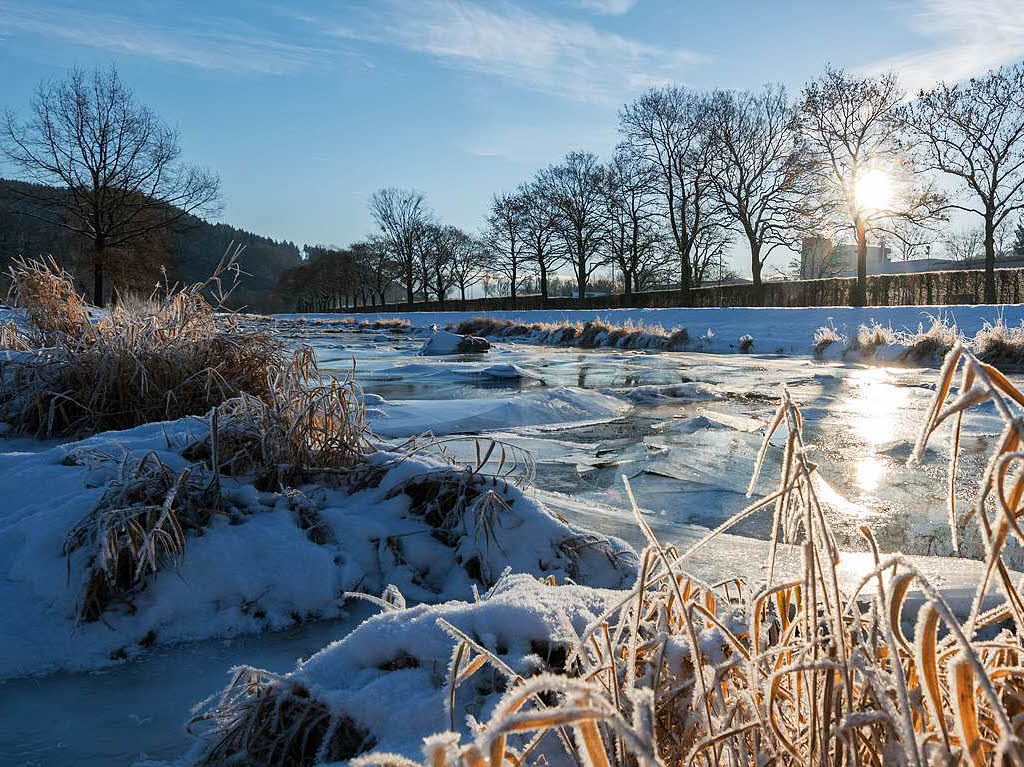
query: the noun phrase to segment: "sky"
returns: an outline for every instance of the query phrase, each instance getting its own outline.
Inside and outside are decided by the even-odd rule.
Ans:
[[[0,0],[0,107],[24,113],[39,82],[64,76],[70,68],[114,64],[138,98],[180,131],[184,160],[219,171],[225,208],[219,220],[271,237],[303,243],[345,244],[365,236],[373,227],[367,202],[373,190],[387,185],[419,189],[442,220],[478,232],[493,192],[510,190],[571,150],[583,149],[607,157],[617,141],[617,114],[622,105],[652,86],[668,82],[699,88],[756,88],[768,81],[781,82],[794,94],[829,63],[863,74],[895,69],[910,91],[941,79],[957,80],[1024,58],[1024,19],[1019,0],[605,0],[294,0],[288,3],[221,0],[199,2]],[[734,249],[734,267],[745,274],[743,248]]]

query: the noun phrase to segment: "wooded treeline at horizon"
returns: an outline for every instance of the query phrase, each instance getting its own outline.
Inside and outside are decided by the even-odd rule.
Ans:
[[[52,254],[71,266],[99,305],[107,294],[150,291],[160,281],[199,280],[232,241],[247,246],[242,265],[250,275],[236,300],[266,311],[299,307],[326,309],[467,297],[476,286],[488,295],[564,295],[675,288],[684,304],[689,289],[734,276],[725,259],[734,242],[747,249],[754,289],[761,285],[768,256],[779,249],[797,250],[806,236],[851,242],[857,250],[858,280],[851,302],[863,305],[868,243],[895,244],[902,258],[914,258],[941,240],[958,260],[985,259],[985,301],[995,301],[994,263],[1016,234],[1015,250],[1024,251],[1024,62],[958,84],[940,83],[908,100],[894,74],[860,77],[829,67],[792,99],[782,86],[770,84],[757,91],[701,91],[669,85],[650,89],[619,110],[619,143],[607,161],[590,152],[572,151],[512,191],[495,193],[480,231],[473,234],[441,221],[416,189],[380,188],[368,201],[378,231],[346,247],[279,242],[202,220],[219,212],[219,178],[211,171],[180,163],[178,135],[134,99],[113,68],[89,74],[76,70],[63,82],[41,84],[25,122],[9,111],[0,138],[5,157],[30,183],[0,181],[0,256]],[[975,219],[976,225],[955,230],[950,219]],[[832,276],[823,262],[820,277]]]

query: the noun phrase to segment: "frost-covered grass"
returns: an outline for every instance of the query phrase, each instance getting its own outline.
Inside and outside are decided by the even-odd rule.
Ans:
[[[475,317],[452,326],[454,332],[464,335],[475,335],[493,338],[512,338],[525,339],[532,343],[584,348],[608,347],[612,348],[681,351],[690,347],[690,336],[686,328],[672,328],[667,330],[660,325],[646,325],[628,320],[619,326],[599,319],[572,323],[535,323],[525,324],[513,321],[486,317]],[[747,348],[754,342],[751,338]]]
[[[872,320],[859,326],[856,333],[848,340],[831,325],[818,328],[813,336],[812,349],[818,359],[847,359],[861,361],[938,364],[953,347],[960,343],[970,349],[982,360],[1007,365],[1018,365],[1024,363],[1024,325],[1018,328],[1008,327],[1001,318],[993,323],[986,322],[972,339],[967,339],[950,316],[931,316],[927,330],[924,323],[919,323],[916,332],[909,330],[896,330],[892,326]]]
[[[984,570],[966,617],[960,618],[941,590],[900,555],[882,556],[865,528],[871,559],[852,589],[840,590],[835,540],[817,496],[814,466],[802,438],[800,409],[785,395],[766,433],[751,488],[769,449],[783,453],[778,488],[757,500],[684,552],[658,542],[634,503],[635,516],[648,542],[633,589],[611,592],[513,577],[472,603],[406,610],[392,598],[382,614],[281,677],[243,668],[221,699],[211,701],[198,717],[209,726],[201,752],[209,763],[311,764],[361,755],[352,764],[408,766],[424,733],[422,765],[472,767],[535,764],[626,765],[1019,764],[1024,760],[1020,674],[1022,599],[1004,558],[1011,542],[1024,540],[1017,521],[1024,484],[1018,449],[1024,437],[1023,395],[997,371],[957,344],[945,359],[933,402],[915,446],[913,462],[944,423],[954,421],[954,457],[963,414],[979,404],[1000,414],[1005,429],[981,478],[978,502],[966,512],[952,504],[959,488],[950,485],[951,534],[970,521],[987,543]],[[759,509],[772,510],[774,523],[764,578],[708,583],[686,575],[687,560],[722,532]],[[784,541],[798,545],[803,565],[796,577],[782,576],[775,559]],[[316,728],[303,726],[306,715],[268,718],[266,710],[292,711],[315,711]],[[904,614],[912,590],[924,595],[916,616]],[[988,596],[997,606],[982,610]]]
[[[1017,365],[1024,363],[1024,323],[1016,327],[1008,326],[1001,317],[995,323],[986,323],[974,338],[973,347],[978,357],[986,362],[1004,365],[1010,364]]]
[[[217,318],[205,295],[234,265],[227,257],[209,281],[145,299],[126,298],[94,322],[82,296],[75,291],[72,277],[51,261],[15,261],[10,270],[13,300],[28,316],[30,327],[7,324],[0,335],[0,344],[12,350],[0,364],[0,415],[15,431],[43,436],[76,436],[206,412],[211,407],[244,391],[260,398],[268,392],[268,376],[284,362],[280,343],[269,334],[243,331],[228,318]]]

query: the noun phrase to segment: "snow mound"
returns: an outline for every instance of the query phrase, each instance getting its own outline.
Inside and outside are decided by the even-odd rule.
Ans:
[[[63,555],[68,534],[93,513],[107,492],[124,480],[124,468],[151,454],[176,473],[191,465],[182,451],[207,429],[200,419],[186,419],[98,435],[81,442],[31,453],[0,453],[0,484],[6,495],[0,510],[0,601],[16,619],[0,623],[0,678],[57,671],[98,668],[133,657],[150,645],[285,628],[301,621],[332,618],[341,614],[347,591],[378,592],[393,583],[414,603],[470,598],[475,589],[485,590],[498,580],[505,569],[617,588],[633,581],[637,556],[623,541],[573,528],[514,485],[428,458],[385,452],[374,453],[355,473],[329,485],[308,485],[282,492],[260,492],[243,477],[221,476],[218,506],[204,529],[184,533],[184,552],[172,562],[164,562],[127,598],[112,599],[96,620],[84,616],[83,607],[97,569],[95,547],[82,545]]]
[[[420,351],[420,356],[466,354],[486,352],[490,347],[490,343],[484,339],[476,337],[459,335],[451,332],[437,330],[433,332]]]
[[[445,708],[449,690],[447,668],[457,641],[438,624],[440,618],[495,654],[517,674],[526,677],[545,671],[563,671],[567,648],[623,593],[572,585],[547,585],[522,574],[504,578],[489,595],[476,603],[458,602],[387,611],[369,619],[342,640],[334,642],[285,675],[269,681],[283,697],[296,689],[307,690],[325,706],[334,721],[343,722],[364,735],[361,750],[398,753],[413,759],[421,753],[423,737],[451,729],[451,719]],[[489,718],[506,685],[501,673],[485,667],[456,688],[454,724],[465,740],[468,735],[467,714],[482,722]],[[217,732],[210,732],[208,743],[217,742]]]
[[[608,420],[619,417],[629,406],[617,398],[591,390],[560,387],[518,394],[507,398],[475,398],[444,400],[430,400],[388,401],[386,415],[372,415],[371,427],[375,434],[388,438],[416,435],[428,431],[436,435],[469,434],[506,429],[510,427],[536,426]]]

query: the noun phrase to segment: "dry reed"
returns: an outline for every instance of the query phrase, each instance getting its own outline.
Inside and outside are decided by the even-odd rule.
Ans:
[[[9,348],[25,350],[0,364],[0,414],[16,431],[44,437],[75,436],[110,429],[122,429],[153,421],[205,413],[210,407],[244,392],[260,397],[268,393],[268,373],[281,364],[282,346],[269,335],[240,330],[230,317],[219,319],[207,295],[213,293],[223,300],[222,279],[237,271],[238,250],[227,254],[208,281],[144,299],[126,297],[94,323],[83,298],[74,289],[71,276],[51,261],[15,261],[10,268],[13,301],[27,313],[32,329],[5,328],[2,339]]]

